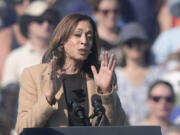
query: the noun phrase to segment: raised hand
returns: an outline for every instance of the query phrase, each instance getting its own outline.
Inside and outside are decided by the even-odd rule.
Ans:
[[[56,68],[57,58],[55,55],[52,60],[51,60],[49,64],[50,72],[50,76],[49,74],[50,79],[49,80],[49,88],[47,92],[46,90],[45,96],[47,100],[51,105],[53,101],[57,92],[58,92],[59,88],[62,83],[62,79],[64,74],[64,72],[63,70],[60,74],[60,78],[57,78]]]
[[[108,57],[108,53],[107,51],[103,51],[102,53],[101,66],[99,71],[97,74],[97,71],[95,67],[96,66],[91,66],[91,70],[92,70],[95,82],[97,86],[101,89],[103,93],[106,93],[111,91],[111,82],[113,73],[116,63],[115,59],[114,61],[114,57],[113,53],[110,57],[110,60]]]

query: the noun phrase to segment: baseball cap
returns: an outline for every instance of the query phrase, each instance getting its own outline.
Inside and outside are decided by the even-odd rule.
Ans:
[[[34,0],[36,1],[31,2],[27,9],[26,10],[24,14],[25,15],[22,15],[19,19],[20,30],[22,34],[26,37],[28,37],[28,27],[30,23],[34,21],[40,23],[41,23],[45,20],[46,20],[55,26],[58,22],[60,18],[60,14],[57,10],[52,8],[47,2],[39,0]]]
[[[25,15],[34,16],[34,17],[39,16],[41,16],[49,7],[48,3],[47,3],[43,1],[35,1],[31,2],[31,3],[28,7],[25,12]]]

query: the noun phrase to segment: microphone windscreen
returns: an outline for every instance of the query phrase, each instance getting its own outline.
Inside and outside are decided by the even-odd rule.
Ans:
[[[95,94],[91,97],[92,105],[95,106],[98,102],[98,104],[102,104],[102,101],[100,96],[96,94]]]

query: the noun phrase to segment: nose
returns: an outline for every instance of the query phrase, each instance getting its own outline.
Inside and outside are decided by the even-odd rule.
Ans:
[[[162,98],[162,100],[161,98],[159,102],[162,104],[166,105],[168,102],[167,103],[166,99]]]
[[[52,25],[47,21],[43,21],[42,25],[44,28],[48,28],[48,29],[52,27]]]
[[[87,39],[86,35],[82,35],[81,40],[81,44],[87,45]]]

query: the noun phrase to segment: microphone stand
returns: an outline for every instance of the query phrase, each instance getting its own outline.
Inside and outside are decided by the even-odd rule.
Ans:
[[[97,119],[95,125],[95,126],[99,126],[101,120],[103,115],[105,115],[105,109],[102,105],[94,108],[94,113],[87,119],[94,119],[92,118],[97,117]]]
[[[90,123],[88,118],[85,116],[84,112],[84,108],[80,105],[73,99],[71,102],[71,104],[73,111],[77,117],[78,116],[81,120],[81,122],[82,122],[84,126],[91,126],[91,123]]]

